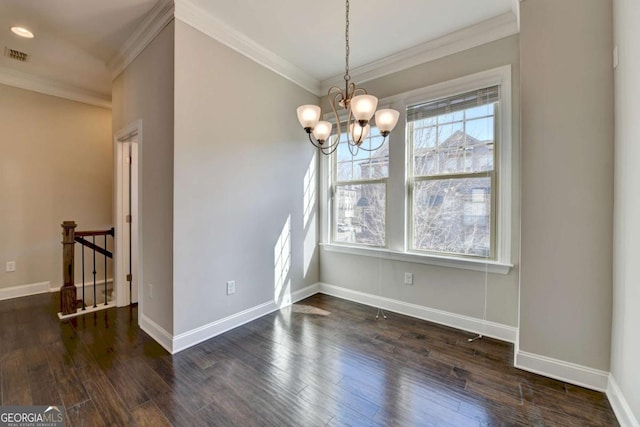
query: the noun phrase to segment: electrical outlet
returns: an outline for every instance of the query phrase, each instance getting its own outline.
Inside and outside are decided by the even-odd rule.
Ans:
[[[151,284],[149,284],[147,285],[148,289],[148,293],[147,291],[148,297],[149,299],[153,299],[153,285]]]
[[[408,272],[405,272],[404,275],[404,284],[407,285],[413,285],[413,274]]]
[[[234,281],[228,281],[227,284],[227,295],[231,295],[235,293],[236,289],[236,282]]]
[[[14,261],[9,261],[7,262],[6,263],[6,272],[15,272],[16,270],[16,262]]]

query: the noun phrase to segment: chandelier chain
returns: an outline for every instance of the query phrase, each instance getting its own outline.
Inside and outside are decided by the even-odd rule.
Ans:
[[[350,79],[349,68],[349,56],[350,52],[349,39],[349,0],[346,0],[346,14],[345,37],[345,72],[344,79],[347,83]]]

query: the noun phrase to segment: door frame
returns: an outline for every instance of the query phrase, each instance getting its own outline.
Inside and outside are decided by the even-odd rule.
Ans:
[[[143,296],[141,273],[141,245],[139,205],[139,170],[140,164],[139,147],[143,140],[142,127],[142,120],[138,120],[131,123],[115,134],[114,139],[114,166],[115,170],[114,212],[115,243],[114,248],[114,291],[116,295],[116,305],[120,307],[129,305],[129,287],[126,278],[128,261],[125,257],[127,252],[124,247],[124,241],[119,237],[123,235],[123,229],[127,226],[123,200],[125,194],[123,174],[129,172],[123,167],[127,154],[123,144],[131,141],[131,215],[132,219],[131,228],[131,264],[132,284],[136,283],[137,293],[132,299],[137,299],[139,306],[142,306]]]

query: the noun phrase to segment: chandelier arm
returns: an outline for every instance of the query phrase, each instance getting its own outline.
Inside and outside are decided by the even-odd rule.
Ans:
[[[363,88],[359,87],[355,87],[355,84],[351,83],[354,85],[354,89],[352,93],[352,97],[357,95],[358,93],[363,94],[368,94],[367,90]]]
[[[321,150],[323,154],[330,154],[334,152],[337,148],[339,140],[339,136],[330,136],[329,139],[334,141],[326,145],[324,142],[322,144],[313,137],[311,133],[308,133],[308,138],[312,145],[317,148]]]
[[[355,83],[352,82],[347,85],[346,90],[346,95],[348,100],[349,101],[345,103],[345,108],[349,107],[350,106],[350,102],[358,88],[356,87]]]
[[[338,121],[339,117],[336,107],[336,105],[341,105],[341,103],[345,103],[347,102],[347,98],[343,92],[344,91],[340,90],[336,87],[334,88],[338,90],[338,91],[333,93],[333,98],[330,102],[332,110],[334,114],[336,120]]]
[[[321,144],[317,141],[315,141],[315,137],[314,136],[313,138],[311,133],[308,133],[308,138],[310,142],[311,142],[314,147],[321,149],[323,148],[323,145]]]
[[[352,123],[352,117],[353,117],[351,108],[349,105],[347,120],[346,125],[347,127],[346,131],[347,137],[347,142],[349,146],[355,146],[359,148],[360,148],[360,144],[362,141],[358,142],[354,141],[352,137],[350,129],[352,124],[356,124],[354,119]],[[353,152],[352,150],[352,154],[355,155]],[[357,155],[357,151],[356,149],[356,153]]]
[[[323,148],[326,149],[330,149],[332,153],[337,148],[339,141],[339,135],[333,135],[329,137],[328,141],[332,141],[333,142],[323,144]]]
[[[378,150],[383,146],[387,139],[387,136],[385,136],[382,141],[376,148],[368,149],[361,146],[358,146],[359,149],[369,152],[373,152]]]
[[[322,148],[321,149],[322,154],[326,155],[330,155],[334,153],[339,145],[336,143],[333,144]],[[336,141],[337,143],[337,138]]]
[[[337,141],[339,141],[341,133],[341,121],[338,113],[336,109],[336,103],[339,96],[343,101],[345,98],[343,93],[339,88],[335,87],[339,92],[334,95],[333,99],[330,103],[330,105],[336,121],[337,135]]]
[[[358,153],[360,148],[358,145],[350,144],[348,144],[349,150],[352,156],[353,157],[357,156]]]
[[[342,89],[337,86],[334,86],[330,87],[327,93],[327,96],[329,97],[336,96],[334,95],[333,94],[334,91],[337,95],[337,93],[341,93],[343,92]]]

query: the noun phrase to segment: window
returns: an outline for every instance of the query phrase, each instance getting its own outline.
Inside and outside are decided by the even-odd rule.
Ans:
[[[425,251],[468,256],[493,257],[494,252],[495,196],[495,131],[499,97],[499,85],[406,107],[407,126],[406,134],[410,155],[409,181],[410,185],[410,250]]]
[[[375,151],[361,151],[353,158],[344,140],[334,154],[321,164],[321,176],[326,185],[321,186],[321,193],[323,250],[365,256],[506,274],[510,270],[512,210],[511,70],[509,65],[382,99],[379,103],[405,113],[383,147]],[[380,135],[372,128],[371,140],[364,143],[366,148],[379,144]]]
[[[386,246],[386,199],[388,171],[388,139],[378,150],[370,151],[379,146],[382,141],[382,137],[376,128],[372,127],[369,135],[363,143],[356,156],[352,155],[347,144],[346,134],[342,134],[340,142],[333,157],[334,161],[333,194],[334,194],[332,230],[333,242],[340,243],[364,245],[382,247]]]

